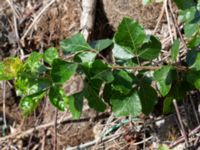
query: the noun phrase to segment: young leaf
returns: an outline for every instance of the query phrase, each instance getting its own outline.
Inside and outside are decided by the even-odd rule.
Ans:
[[[69,100],[67,96],[64,91],[64,90],[57,86],[54,86],[50,88],[49,95],[50,103],[51,101],[52,105],[54,105],[58,110],[65,111],[66,107],[68,106]]]
[[[118,70],[114,72],[114,80],[112,84],[112,88],[117,91],[118,91],[123,94],[128,94],[132,89],[132,84],[133,80],[126,71],[120,70],[118,72]]]
[[[10,80],[15,78],[16,76],[17,78],[18,73],[21,69],[23,64],[22,63],[20,59],[19,58],[15,58],[9,57],[10,58],[6,58],[3,62],[0,62],[0,81],[3,80]]]
[[[77,93],[72,96],[69,97],[69,110],[72,114],[73,118],[76,119],[80,118],[82,112],[83,106],[83,101],[84,99],[82,91],[81,93]]]
[[[115,34],[114,38],[114,42],[123,48],[128,52],[132,54],[137,54],[138,49],[142,46],[146,38],[145,32],[142,26],[139,25],[139,23],[129,18],[125,17],[120,24],[116,33]]]
[[[172,82],[172,70],[171,72],[172,67],[170,66],[164,66],[160,69],[155,71],[154,73],[154,77],[157,82],[157,85],[160,92],[162,96],[166,96],[169,92],[171,88]]]
[[[47,49],[44,53],[44,61],[45,61],[51,65],[54,59],[58,58],[59,57],[57,49],[53,47],[51,47]]]
[[[150,85],[146,84],[142,84],[140,87],[140,89],[138,93],[142,104],[142,112],[147,115],[153,111],[154,109],[154,107],[157,101],[157,94],[156,92]]]
[[[116,44],[114,44],[114,46],[112,50],[114,57],[120,59],[126,60],[130,59],[134,57],[130,52],[124,50],[123,48]]]
[[[74,53],[85,50],[90,50],[94,49],[90,47],[90,46],[85,40],[82,34],[78,33],[76,34],[70,38],[68,39],[66,39],[60,42],[61,48],[65,53]]]
[[[46,92],[41,91],[43,92],[35,93],[35,94],[24,97],[20,102],[20,107],[22,110],[24,115],[27,116],[31,114],[37,107],[41,99],[44,97],[45,93]]]
[[[60,59],[55,59],[53,62],[52,66],[51,75],[53,82],[56,83],[61,84],[65,82],[71,78],[71,76],[72,76],[76,73],[77,65],[77,64],[67,62]]]
[[[153,36],[150,36],[150,37],[149,41],[142,46],[142,47],[138,52],[138,56],[143,59],[147,60],[151,60],[157,58],[161,50],[161,44],[159,40]]]
[[[95,109],[97,111],[101,112],[105,111],[106,107],[105,103],[104,103],[100,97],[99,98],[98,94],[91,85],[85,83],[84,94],[84,95],[87,99],[90,107]]]
[[[132,91],[129,95],[125,95],[118,93],[120,92],[115,92],[112,96],[110,101],[111,101],[112,110],[115,114],[117,116],[124,116],[133,115],[131,116],[135,117],[141,114],[142,110],[142,105],[138,94],[135,90],[133,93]]]
[[[96,60],[92,65],[90,70],[91,78],[92,79],[99,79],[108,83],[112,82],[114,79],[114,77],[113,77],[111,69],[109,68],[107,64],[104,63],[100,60]]]
[[[179,51],[180,42],[178,38],[177,40],[175,40],[172,46],[171,53],[171,58],[173,62],[176,62]]]
[[[90,44],[93,49],[98,51],[99,52],[100,52],[105,49],[112,45],[113,41],[109,39],[104,39],[102,40],[92,41],[91,44]]]
[[[43,65],[41,61],[43,57],[43,54],[36,52],[32,52],[28,58],[25,62],[23,68],[23,72],[28,72],[26,73],[30,75],[31,73],[31,76],[35,76],[35,77],[39,75],[40,74],[44,73],[46,70],[45,66]]]

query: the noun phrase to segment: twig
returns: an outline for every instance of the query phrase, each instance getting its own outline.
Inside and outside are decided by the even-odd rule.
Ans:
[[[19,14],[17,14],[16,10],[13,5],[11,1],[9,0],[7,0],[7,2],[11,8],[14,14],[17,18],[19,18]]]
[[[97,140],[99,139],[88,142],[84,144],[79,145],[74,147],[70,147],[65,150],[76,150],[81,149],[79,150],[83,149],[87,149],[86,148],[94,145],[100,140]],[[119,138],[122,134],[121,132],[120,134],[108,136],[102,139],[101,142],[104,142],[110,139],[111,138],[113,138],[113,140]]]
[[[112,66],[111,65],[112,69],[116,70],[117,69],[128,69],[137,71],[144,70],[157,70],[161,68],[161,66],[137,66],[133,67],[125,66]],[[189,69],[187,67],[183,66],[174,66],[174,68],[180,71],[186,71]]]
[[[29,129],[25,131],[21,131],[21,132],[9,135],[5,137],[0,138],[0,142],[6,141],[6,140],[14,138],[18,139],[28,135],[35,131],[37,131],[43,129],[50,128],[48,127],[54,126],[55,122],[56,121],[52,121],[52,122],[45,124],[35,127]],[[72,117],[70,116],[62,120],[58,120],[57,124],[58,123],[59,124],[64,122],[70,119]]]
[[[174,147],[185,140],[184,136],[180,136],[182,137],[178,138],[178,140],[177,140],[171,144],[170,144],[169,148],[173,148]],[[198,132],[200,131],[200,125],[198,126],[190,132],[189,131],[188,137],[190,137],[194,135]]]
[[[184,39],[182,34],[181,33],[180,29],[179,28],[178,23],[175,16],[173,12],[172,5],[172,4],[171,0],[169,0],[169,9],[171,13],[172,17],[172,19],[174,22],[176,29],[181,40],[184,45],[184,49],[188,50],[187,49],[187,47]]]
[[[44,12],[55,2],[55,0],[51,0],[48,4],[46,4],[39,14],[36,16],[31,24],[22,37],[20,41],[22,42],[30,31],[35,24],[39,19]]]
[[[166,0],[164,1],[165,5],[164,4],[165,8],[165,11],[167,20],[168,28],[171,40],[171,43],[173,43],[173,37],[171,28],[170,24],[170,20],[167,6],[168,0]]]
[[[3,85],[2,90],[3,94],[2,92],[3,106],[3,117],[4,127],[7,127],[6,114],[6,103],[5,105],[6,97],[6,81],[3,81]]]
[[[52,122],[45,124],[40,125],[36,127],[31,128],[25,131],[18,132],[14,134],[9,135],[5,137],[0,138],[0,142],[7,141],[5,140],[14,139],[12,138],[18,139],[28,135],[34,132],[35,131],[42,130],[40,129],[45,129],[51,127],[55,125],[55,121],[52,121]],[[74,123],[78,123],[86,121],[88,121],[92,118],[82,118],[77,120],[73,120],[69,119],[71,118],[71,115],[65,118],[62,118],[57,121],[57,124],[63,124]],[[94,119],[94,120],[99,119],[104,119],[108,117],[108,114],[102,114],[102,115],[95,118]]]
[[[56,107],[55,110],[56,108],[55,113],[55,117],[54,130],[54,150],[57,150],[57,121],[58,111]]]
[[[143,140],[142,141],[131,144],[131,145],[135,146],[145,143],[153,138],[153,136],[150,136],[150,137]]]
[[[189,99],[191,103],[192,107],[196,120],[198,124],[200,124],[199,117],[197,111],[196,111],[194,103],[192,98],[190,94],[189,95]]]
[[[176,112],[178,118],[181,128],[181,134],[183,135],[187,148],[189,145],[189,144],[186,132],[184,128],[184,126],[182,122],[182,120],[178,107],[175,99],[174,98],[173,102]]]
[[[164,1],[163,4],[161,12],[156,25],[154,29],[153,34],[155,34],[157,30],[162,19],[164,14],[165,8],[166,3]]]

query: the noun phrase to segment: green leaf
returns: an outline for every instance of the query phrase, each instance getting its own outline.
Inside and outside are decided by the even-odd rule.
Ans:
[[[37,77],[35,76],[38,76],[40,74],[44,73],[46,70],[45,66],[43,65],[41,61],[43,57],[43,54],[36,52],[32,52],[28,58],[25,62],[23,67],[23,71],[28,73],[29,75]]]
[[[56,83],[62,84],[63,83],[70,79],[72,75],[73,76],[76,72],[77,66],[77,64],[67,62],[60,59],[55,59],[53,62],[52,66],[51,75],[53,82]]]
[[[138,51],[138,50],[143,44],[146,38],[145,32],[142,26],[139,25],[139,23],[129,18],[125,17],[120,24],[116,33],[115,34],[114,38],[114,42],[123,48],[128,52],[132,54],[133,54],[137,55]]]
[[[35,94],[24,97],[20,102],[20,107],[22,110],[24,115],[27,116],[31,114],[38,106],[41,99],[44,97],[45,93],[46,92],[38,92],[40,93],[35,93]]]
[[[138,55],[139,57],[144,59],[147,60],[151,60],[157,58],[159,56],[161,49],[161,44],[159,40],[153,36],[150,36],[149,41],[143,45],[141,49],[138,51]]]
[[[200,71],[189,71],[187,74],[187,81],[192,85],[199,90],[200,90]]]
[[[179,9],[183,9],[182,10],[190,8],[190,7],[195,6],[195,4],[194,0],[174,0]]]
[[[150,86],[147,84],[142,84],[140,87],[140,89],[138,93],[142,104],[142,112],[147,115],[153,111],[154,109],[154,107],[157,102],[157,94],[155,90]]]
[[[200,36],[196,35],[198,36],[195,36],[191,41],[190,40],[188,44],[188,48],[192,48],[190,49],[197,47],[199,44],[200,46]]]
[[[197,11],[196,7],[191,7],[191,8],[184,10],[180,10],[179,15],[179,17],[178,17],[180,21],[185,23],[189,23],[193,20],[195,19],[195,14],[196,16]]]
[[[200,69],[200,52],[195,50],[192,50],[188,51],[186,59],[187,63],[189,67],[189,68],[199,71]]]
[[[69,97],[69,111],[71,112],[74,119],[79,119],[81,115],[83,107],[83,101],[84,99],[82,91],[81,93],[77,93],[72,96]]]
[[[107,48],[112,45],[113,41],[109,39],[101,39],[103,40],[92,41],[91,44],[90,44],[93,49],[98,51],[99,52]]]
[[[125,95],[118,93],[120,92],[115,92],[112,96],[110,102],[111,100],[112,110],[115,114],[117,116],[124,116],[133,115],[131,116],[135,117],[141,114],[142,110],[142,105],[138,94],[135,90],[133,93],[132,91],[129,95]]]
[[[171,53],[171,58],[173,62],[176,62],[179,51],[180,42],[178,38],[177,40],[175,40],[172,46]]]
[[[89,106],[97,111],[101,112],[105,111],[106,107],[105,103],[104,103],[100,97],[99,97],[97,92],[96,92],[92,86],[86,83],[85,82],[84,95],[88,101]]]
[[[160,92],[162,96],[166,96],[169,92],[171,88],[172,82],[172,70],[171,72],[172,67],[170,66],[164,66],[160,69],[155,71],[154,73],[154,77],[157,82],[157,85]]]
[[[18,58],[8,57],[10,58],[6,58],[3,62],[0,62],[0,81],[3,80],[10,80],[15,78],[15,76],[16,78],[23,65],[21,60]]]
[[[92,79],[99,79],[108,83],[112,82],[114,79],[114,77],[113,77],[111,69],[109,68],[107,64],[103,63],[104,62],[100,60],[96,60],[92,65],[90,70],[91,78]]]
[[[112,50],[114,57],[120,59],[127,60],[133,58],[133,55],[129,52],[124,50],[123,48],[116,44],[114,44],[114,48]]]
[[[89,63],[89,64],[93,63],[97,54],[93,52],[82,52],[80,53],[76,56],[80,58],[78,59],[80,59],[82,63]]]
[[[198,23],[189,23],[191,24],[186,24],[184,27],[184,32],[185,34],[184,35],[188,38],[190,38],[196,34],[197,34],[198,30],[199,30],[199,26],[200,26]]]
[[[51,83],[50,79],[42,77],[38,78],[36,78],[36,79],[29,76],[25,76],[23,75],[19,77],[18,77],[15,82],[15,87],[17,96],[25,96],[34,94],[45,90],[49,88],[51,84]]]
[[[48,48],[44,53],[44,61],[45,61],[51,65],[54,59],[58,58],[59,57],[58,52],[58,50],[56,48],[52,47]]]
[[[63,111],[65,111],[66,107],[68,106],[69,100],[67,96],[64,91],[64,90],[57,86],[54,86],[50,88],[49,95],[50,102],[51,102],[53,106],[55,106],[58,110]]]
[[[76,34],[70,38],[68,39],[66,39],[60,42],[61,48],[65,53],[75,53],[81,51],[87,50],[91,50],[94,49],[90,47],[90,46],[85,40],[82,34],[78,33]]]
[[[133,80],[126,71],[120,70],[118,72],[118,70],[114,72],[114,80],[112,84],[112,88],[115,90],[121,92],[119,93],[128,94],[132,89],[132,84]]]

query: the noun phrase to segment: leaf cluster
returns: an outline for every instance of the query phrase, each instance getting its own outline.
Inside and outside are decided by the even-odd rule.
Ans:
[[[180,43],[179,39],[175,40],[171,48],[171,56],[168,64],[157,66],[152,66],[152,61],[159,57],[161,50],[161,42],[155,36],[146,34],[143,27],[136,21],[126,17],[120,23],[113,39],[105,39],[94,41],[88,43],[79,32],[70,38],[62,40],[60,44],[61,51],[70,59],[65,60],[60,57],[57,49],[53,47],[46,50],[43,54],[36,52],[32,52],[28,58],[23,61],[16,57],[7,58],[0,63],[0,80],[14,80],[15,89],[18,96],[21,96],[20,106],[23,112],[26,116],[32,113],[43,99],[49,99],[52,105],[62,111],[69,110],[75,118],[79,118],[81,114],[83,106],[83,102],[86,98],[89,106],[97,111],[102,112],[106,110],[110,106],[116,116],[124,116],[128,115],[137,116],[143,113],[147,115],[152,112],[160,96],[164,99],[163,113],[171,112],[172,99],[181,100],[184,98],[188,91],[200,89],[200,52],[197,47],[200,43],[200,39],[198,35],[199,29],[199,3],[196,4],[191,0],[180,3],[178,0],[177,5],[181,8],[180,17],[184,24],[185,35],[188,40],[188,45],[189,49],[186,60],[186,66],[179,66],[178,58]],[[80,76],[83,81],[84,85],[81,90],[70,95],[64,92],[63,85],[67,83],[74,76]],[[109,62],[101,53],[106,49],[112,49],[113,62]]]

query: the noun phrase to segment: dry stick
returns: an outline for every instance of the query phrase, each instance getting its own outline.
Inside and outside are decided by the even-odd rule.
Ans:
[[[0,138],[0,142],[1,142],[14,138],[18,139],[28,135],[35,131],[51,127],[52,126],[54,126],[55,122],[56,121],[52,121],[52,122],[45,124],[35,127],[29,129],[25,131],[21,131],[21,132],[9,135],[5,137]],[[70,119],[72,117],[70,116],[68,117],[67,117],[64,119],[62,119],[58,120],[57,124],[63,123],[64,122]]]
[[[6,103],[5,105],[6,97],[6,81],[3,81],[3,92],[2,90],[3,94],[2,92],[3,104],[3,118],[4,126],[7,127],[6,114]]]
[[[88,40],[89,36],[92,31],[94,23],[95,18],[96,2],[98,1],[94,0],[82,0],[82,11],[80,21],[80,26],[81,32],[86,40]]]
[[[164,4],[165,8],[165,12],[166,14],[168,27],[171,40],[171,43],[173,43],[173,37],[171,28],[170,24],[170,20],[167,6],[168,0],[166,0],[164,1],[165,5]]]
[[[199,117],[197,111],[196,111],[194,103],[192,99],[191,95],[189,95],[189,99],[191,103],[193,111],[194,112],[197,123],[200,124]]]
[[[171,144],[170,144],[169,148],[173,148],[174,147],[185,140],[184,136],[180,136],[182,137],[178,138],[178,140],[177,140]],[[189,131],[188,137],[190,137],[197,133],[199,130],[200,132],[200,125],[198,126],[190,132]]]
[[[55,112],[56,111],[55,115],[55,119],[54,130],[54,150],[57,150],[57,121],[58,111],[56,107],[55,110],[56,108]]]
[[[56,1],[54,0],[52,0],[47,4],[45,6],[37,16],[36,16],[31,24],[24,34],[21,39],[22,42],[24,39],[30,31],[35,24],[39,19],[44,12]]]
[[[115,65],[111,66],[113,70],[122,69],[128,69],[137,71],[144,70],[157,70],[161,68],[163,66],[137,66],[133,67],[123,66],[116,66],[118,65],[114,66]],[[186,71],[189,69],[187,67],[183,66],[174,66],[174,68],[180,71]]]
[[[181,131],[180,129],[182,136],[183,134],[183,136],[185,140],[186,146],[188,147],[189,146],[189,142],[188,141],[186,132],[184,128],[184,126],[182,122],[182,119],[180,114],[179,109],[177,105],[176,101],[174,98],[173,102],[176,112],[178,119],[181,127]]]
[[[7,0],[7,2],[11,8],[14,14],[17,18],[19,18],[19,14],[17,14],[17,12],[12,3],[10,0]]]
[[[169,8],[171,9],[169,9],[171,13],[172,17],[173,20],[178,33],[180,38],[184,45],[184,48],[187,49],[187,47],[184,39],[182,34],[181,33],[178,23],[175,16],[173,12],[172,5],[172,4],[171,0],[169,0]]]
[[[78,150],[81,149],[79,150],[86,149],[88,147],[90,147],[94,145],[98,142],[98,140],[95,140],[88,142],[84,144],[79,145],[74,147],[70,147],[65,150]],[[118,138],[123,134],[122,133],[115,135],[111,135],[106,137],[101,140],[101,142],[104,142],[110,139],[111,138],[113,138],[113,140]]]
[[[45,129],[51,127],[55,125],[55,121],[52,121],[52,122],[45,124],[40,125],[36,127],[31,128],[25,131],[21,131],[7,136],[5,137],[0,138],[0,142],[7,141],[5,140],[14,139],[12,138],[18,139],[28,135],[34,132],[35,131],[42,130],[40,129]],[[71,115],[65,118],[63,118],[63,117],[58,120],[57,123],[58,124],[62,124],[77,123],[88,121],[92,118],[82,118],[78,120],[71,120],[69,119],[73,117]],[[95,118],[94,119],[94,120],[99,119],[104,119],[108,117],[108,114],[102,114],[102,115]]]
[[[163,2],[163,4],[161,12],[156,25],[153,32],[153,36],[155,34],[157,30],[162,19],[164,14],[165,6],[166,3]]]

